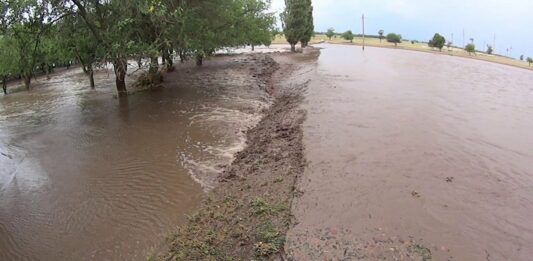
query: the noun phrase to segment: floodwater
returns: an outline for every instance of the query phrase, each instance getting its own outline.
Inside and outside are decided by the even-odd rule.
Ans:
[[[78,68],[56,75],[49,81],[36,81],[32,91],[11,94],[0,99],[0,260],[144,260],[178,224],[182,223],[203,197],[203,191],[214,185],[216,173],[232,160],[232,154],[244,146],[244,130],[259,121],[261,110],[271,102],[263,91],[257,88],[256,80],[243,64],[255,62],[245,57],[237,58],[226,57],[207,62],[203,68],[188,67],[178,68],[178,72],[168,75],[165,87],[134,94],[125,99],[114,99],[114,74],[101,72],[96,75],[97,90],[89,91],[87,79]]]
[[[303,109],[307,109],[307,119],[304,125],[304,142],[308,164],[299,186],[303,194],[292,206],[298,224],[288,232],[288,251],[298,260],[354,259],[373,260],[388,257],[392,260],[409,260],[409,252],[402,248],[411,246],[411,256],[430,250],[434,260],[532,260],[533,250],[533,71],[479,61],[442,55],[399,50],[368,48],[362,53],[360,46],[320,45],[323,49],[317,65],[317,76],[311,82]]]

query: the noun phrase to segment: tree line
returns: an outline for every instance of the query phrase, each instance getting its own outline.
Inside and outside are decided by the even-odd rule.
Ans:
[[[45,74],[49,73],[57,66],[69,66],[73,63],[79,63],[88,77],[89,85],[94,88],[94,69],[111,64],[115,74],[117,91],[120,96],[127,93],[125,78],[128,70],[128,61],[136,61],[138,65],[148,67],[148,81],[157,81],[161,79],[159,61],[160,57],[166,71],[174,70],[173,60],[179,57],[181,61],[191,58],[196,60],[196,65],[202,65],[203,59],[222,48],[249,45],[271,44],[275,21],[275,15],[268,11],[270,1],[258,0],[2,0],[0,4],[0,73],[5,93],[7,80],[11,78],[21,78],[27,89],[31,90],[31,81],[37,70]],[[300,40],[305,41],[303,35]]]

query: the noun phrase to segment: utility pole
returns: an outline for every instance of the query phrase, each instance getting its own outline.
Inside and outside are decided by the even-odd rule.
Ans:
[[[362,41],[363,39],[362,49],[364,52],[365,48],[365,21],[364,14],[363,12],[362,19]]]
[[[495,53],[496,51],[496,34],[494,34],[493,43],[493,47]]]
[[[464,29],[463,27],[462,36],[462,46],[464,49],[465,45],[465,34]]]

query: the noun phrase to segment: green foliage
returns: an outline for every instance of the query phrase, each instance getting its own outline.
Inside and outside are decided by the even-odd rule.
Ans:
[[[327,36],[330,41],[331,39],[335,34],[335,29],[333,28],[329,28],[326,33],[326,37]]]
[[[29,82],[35,68],[51,68],[57,64],[69,64],[76,59],[90,76],[94,67],[109,62],[114,65],[118,92],[122,94],[126,93],[125,79],[127,70],[127,59],[140,60],[150,58],[150,74],[158,71],[157,57],[161,55],[169,70],[173,69],[172,60],[175,52],[184,58],[193,54],[200,60],[221,48],[248,45],[271,44],[275,21],[274,14],[268,11],[270,0],[213,0],[191,1],[156,0],[72,0],[65,1],[49,0],[0,1],[0,34],[2,45],[10,48],[10,52],[1,53],[2,57],[17,55],[17,59],[10,59],[11,63],[9,70],[11,75],[15,70]],[[310,39],[313,29],[308,26],[306,32],[300,40]],[[305,0],[309,7],[307,13],[312,13],[311,0]],[[312,25],[312,17],[307,16],[307,25]]]
[[[487,45],[487,54],[491,55],[493,52],[493,47],[491,45]]]
[[[436,33],[432,39],[428,42],[428,46],[434,48],[432,47],[437,48],[441,51],[444,46],[446,42],[446,39],[441,35],[437,33]]]
[[[11,76],[16,75],[20,72],[18,65],[20,64],[18,60],[20,56],[17,51],[19,51],[15,47],[14,39],[4,36],[0,36],[0,77],[7,77]]]
[[[295,45],[302,40],[306,41],[310,34],[312,35],[313,28],[312,8],[310,0],[285,0],[285,9],[281,16],[283,27],[284,33],[288,43],[291,45],[291,50],[295,52]],[[304,42],[304,47],[306,43],[308,43]]]
[[[390,33],[386,35],[387,42],[393,43],[397,46],[398,43],[401,43],[402,39],[401,35],[400,34]]]
[[[474,53],[475,53],[475,45],[471,43],[469,45],[468,43],[465,47],[465,49],[469,54]]]
[[[304,3],[304,7],[306,18],[306,25],[305,30],[302,37],[301,36],[300,41],[302,45],[302,47],[306,47],[314,34],[314,27],[313,10],[312,1],[310,0],[302,0]]]
[[[519,58],[522,62],[524,59],[524,55],[523,54],[519,56],[521,57]]]
[[[354,35],[351,30],[350,30],[346,31],[346,32],[342,34],[343,39],[348,40],[352,43],[354,38]]]
[[[381,28],[378,32],[379,37],[380,41],[381,42],[383,38],[384,32],[383,28],[382,30]]]
[[[11,51],[16,53],[18,57],[12,65],[18,72],[23,77],[25,85],[29,89],[32,76],[37,63],[41,59],[44,51],[40,49],[44,37],[49,31],[55,21],[60,18],[60,11],[63,7],[62,2],[54,2],[43,0],[27,0],[25,1],[11,1],[3,2],[0,6],[0,12],[3,16],[0,20],[0,26],[2,37],[10,39],[9,47]]]
[[[529,57],[528,56],[527,61],[529,64],[530,67],[533,62],[533,58]]]

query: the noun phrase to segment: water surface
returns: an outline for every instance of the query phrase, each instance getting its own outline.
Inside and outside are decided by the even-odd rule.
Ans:
[[[340,258],[347,254],[367,253],[384,242],[399,249],[403,241],[414,240],[429,248],[437,260],[502,260],[530,260],[533,255],[533,118],[533,72],[508,66],[442,55],[390,49],[368,48],[363,53],[360,47],[335,45],[320,45],[324,48],[317,64],[317,76],[311,82],[304,107],[308,112],[304,128],[304,142],[309,163],[300,185],[304,193],[293,206],[298,223],[291,232],[290,245],[301,259],[321,259],[328,255]],[[327,247],[319,244],[325,230],[338,236]],[[394,249],[385,248],[383,254],[393,253]]]
[[[125,99],[114,99],[113,72],[98,72],[96,79],[97,89],[93,92],[87,87],[88,81],[79,68],[56,75],[49,81],[41,80],[35,81],[33,91],[16,93],[0,98],[0,260],[145,260],[152,248],[157,246],[176,225],[182,223],[203,197],[203,190],[214,185],[216,173],[232,160],[232,154],[243,147],[244,130],[259,120],[260,110],[270,102],[258,88],[249,72],[238,64],[247,58],[225,58],[207,62],[204,68],[179,68],[179,72],[168,77],[166,86],[155,90],[137,93]],[[241,91],[242,86],[246,86],[251,92]]]

